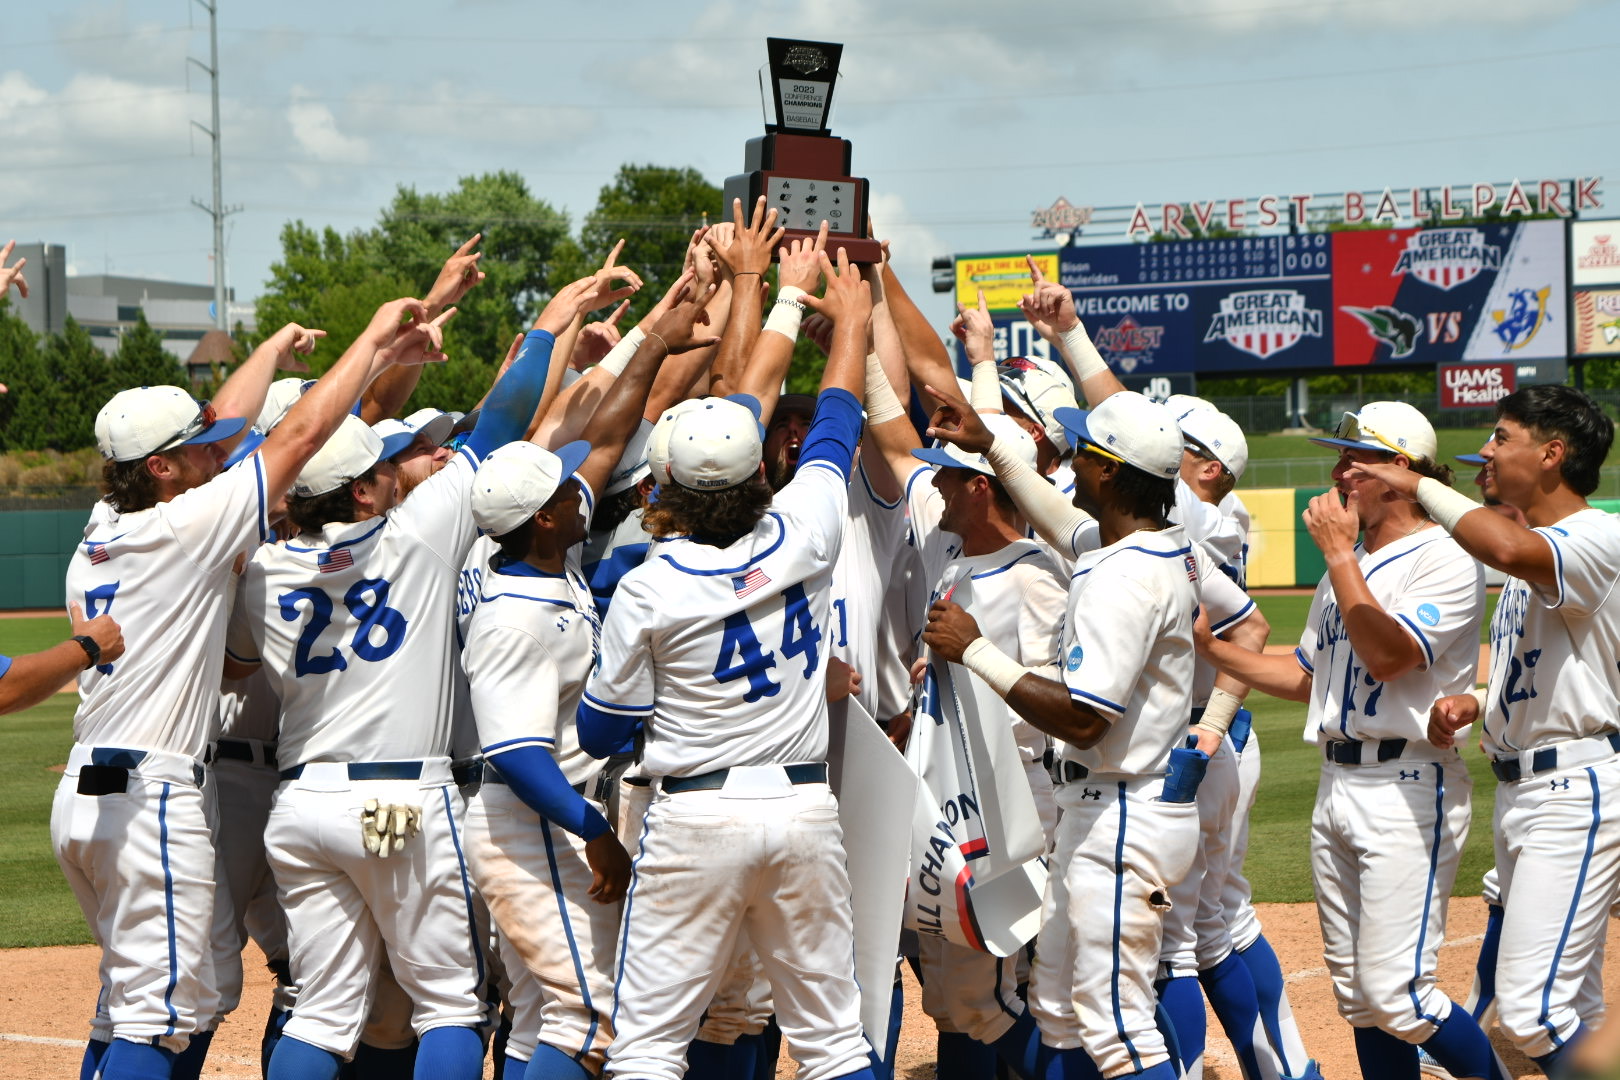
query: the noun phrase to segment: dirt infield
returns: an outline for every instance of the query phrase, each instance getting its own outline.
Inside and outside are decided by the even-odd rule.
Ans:
[[[70,1080],[77,1077],[88,1016],[96,997],[97,952],[92,946],[0,951],[0,1074],[34,1080]],[[1320,1060],[1327,1080],[1348,1080],[1358,1075],[1349,1028],[1336,1016],[1320,952],[1320,939],[1312,905],[1260,905],[1260,915],[1288,979],[1291,1000],[1308,1048]],[[250,972],[242,1008],[221,1027],[203,1076],[212,1080],[257,1080],[259,1035],[268,1006],[271,981],[255,948],[243,957]],[[1441,953],[1441,985],[1458,1001],[1465,999],[1484,922],[1484,905],[1477,897],[1455,901],[1450,912],[1450,933]],[[920,1011],[916,985],[906,972],[907,1011],[897,1061],[897,1076],[912,1080],[932,1078],[935,1053],[932,1025]],[[1212,1016],[1205,1076],[1208,1080],[1241,1080],[1235,1064]],[[1496,1042],[1514,1076],[1540,1075],[1530,1062],[1507,1047],[1498,1034]],[[1612,999],[1620,978],[1612,964],[1605,978],[1605,999]],[[777,1076],[790,1078],[793,1069],[785,1057]]]

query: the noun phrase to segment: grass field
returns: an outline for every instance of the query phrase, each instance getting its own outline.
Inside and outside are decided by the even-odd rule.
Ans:
[[[0,719],[0,948],[87,943],[90,935],[51,852],[48,828],[51,799],[60,774],[50,770],[67,760],[75,695],[61,693],[40,707]],[[1252,821],[1248,869],[1257,901],[1298,902],[1312,900],[1308,854],[1310,817],[1319,769],[1319,752],[1301,739],[1305,706],[1254,695],[1249,699],[1263,748],[1263,777]],[[1471,750],[1465,754],[1475,781],[1474,823],[1457,882],[1456,895],[1477,895],[1482,874],[1491,866],[1491,812],[1495,783],[1481,754]],[[0,619],[0,651],[9,654],[38,650],[60,640],[66,631],[61,615],[38,618]],[[1265,595],[1258,601],[1273,627],[1272,642],[1287,643],[1298,641],[1310,597]]]

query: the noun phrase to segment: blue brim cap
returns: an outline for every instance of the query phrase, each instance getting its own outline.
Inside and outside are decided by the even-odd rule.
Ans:
[[[1088,424],[1090,411],[1071,407],[1061,407],[1053,410],[1053,416],[1063,425],[1065,432],[1076,445],[1082,442],[1091,445],[1098,445],[1089,435]]]
[[[562,474],[558,481],[559,486],[573,475],[584,462],[591,452],[592,446],[585,440],[577,440],[566,444],[553,452],[559,460],[562,470]]]
[[[415,439],[415,432],[401,431],[386,437],[382,439],[382,451],[378,460],[388,460],[410,447]]]
[[[1482,466],[1486,464],[1486,460],[1481,454],[1472,454],[1456,455],[1455,460],[1464,464],[1478,466]]]
[[[225,440],[239,434],[247,425],[247,420],[243,418],[219,418],[212,423],[209,428],[177,445],[207,444]]]
[[[223,467],[229,468],[243,461],[260,447],[266,441],[266,436],[255,430],[250,430],[238,445],[227,458]]]
[[[912,456],[932,466],[940,468],[954,468],[994,476],[993,470],[965,462],[951,455],[944,447],[937,446],[911,450]]]
[[[1321,446],[1337,449],[1341,448],[1371,450],[1392,455],[1403,452],[1394,450],[1380,443],[1372,443],[1356,440],[1333,437],[1310,437],[1308,441]]]

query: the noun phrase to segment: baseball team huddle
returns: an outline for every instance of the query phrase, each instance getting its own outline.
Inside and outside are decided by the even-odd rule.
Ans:
[[[555,293],[473,413],[403,412],[423,364],[438,361],[455,303],[482,280],[476,236],[450,257],[426,298],[391,301],[320,379],[280,378],[323,334],[292,324],[270,336],[206,404],[174,386],[123,390],[97,416],[105,486],[66,573],[81,703],[51,818],[51,843],[103,954],[83,1078],[199,1077],[215,1030],[241,999],[243,946],[256,940],[278,980],[262,1062],[267,1078],[481,1077],[491,1042],[497,1075],[543,1080],[774,1076],[778,1032],[806,1080],[892,1076],[900,1008],[879,1032],[862,1025],[862,996],[899,990],[857,983],[847,832],[829,777],[829,702],[877,720],[897,747],[937,716],[934,672],[952,664],[1000,698],[1046,838],[1048,879],[1037,935],[1011,957],[907,935],[945,1079],[1202,1076],[1208,1005],[1247,1080],[1319,1077],[1242,874],[1262,758],[1243,698],[1252,690],[1307,704],[1306,735],[1323,759],[1309,845],[1326,963],[1365,1078],[1507,1077],[1486,1033],[1492,1021],[1550,1077],[1569,1073],[1573,1049],[1603,1021],[1601,961],[1620,862],[1620,520],[1589,506],[1614,428],[1594,401],[1568,386],[1530,386],[1500,401],[1492,439],[1474,456],[1483,504],[1456,488],[1427,417],[1403,402],[1369,402],[1316,442],[1337,453],[1333,488],[1310,502],[1303,521],[1328,566],[1295,649],[1266,651],[1270,627],[1244,589],[1249,517],[1233,490],[1249,459],[1243,429],[1200,398],[1155,402],[1123,387],[1091,343],[1067,289],[1039,274],[1020,308],[1053,357],[997,360],[983,300],[956,319],[970,380],[887,264],[855,266],[822,235],[785,244],[766,201],[692,237],[683,274],[633,330],[585,317],[626,301],[643,283],[616,260]],[[1480,743],[1497,778],[1490,920],[1470,1000],[1457,1005],[1436,984],[1437,957],[1472,809],[1466,752]],[[827,354],[816,397],[780,392],[801,334]],[[1490,626],[1490,671],[1477,672],[1488,568],[1506,575]]]

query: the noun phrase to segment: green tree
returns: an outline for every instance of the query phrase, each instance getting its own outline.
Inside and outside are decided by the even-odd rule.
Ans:
[[[163,334],[151,327],[141,312],[136,324],[121,335],[118,348],[111,360],[109,374],[113,392],[137,386],[187,385],[186,376],[176,358],[163,348]],[[99,409],[109,392],[94,407]]]
[[[39,339],[4,298],[0,298],[0,382],[7,386],[8,392],[0,395],[0,451],[43,449],[50,436],[49,425],[54,398],[41,361]]]
[[[87,331],[70,316],[66,320],[63,333],[46,338],[40,355],[49,389],[40,396],[40,404],[48,404],[50,415],[42,426],[50,434],[42,448],[68,451],[95,445],[94,420],[100,409],[114,393],[136,383],[119,383],[107,356],[96,346]],[[161,338],[147,326],[146,331],[159,341],[157,348],[161,351]],[[179,372],[171,357],[169,367]]]
[[[586,216],[577,241],[572,241],[559,253],[551,284],[554,290],[599,268],[620,237],[626,242],[619,262],[641,275],[645,286],[633,299],[621,327],[631,326],[657,301],[680,274],[691,235],[700,226],[716,222],[722,192],[694,169],[647,165],[623,165],[612,182],[600,189],[596,207]]]

